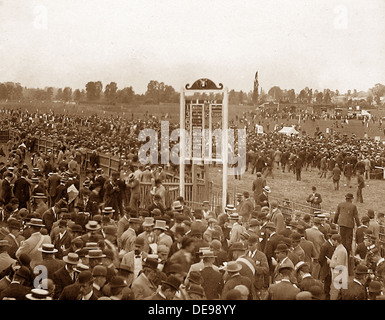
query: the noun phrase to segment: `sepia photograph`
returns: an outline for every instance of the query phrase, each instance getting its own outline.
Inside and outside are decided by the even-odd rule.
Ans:
[[[334,300],[385,300],[385,2],[381,0],[273,0],[209,0],[112,0],[77,1],[71,0],[0,0],[0,300],[35,300],[68,301],[89,300],[132,301],[143,316],[193,317],[213,315],[227,317],[248,316],[241,304],[255,301]]]

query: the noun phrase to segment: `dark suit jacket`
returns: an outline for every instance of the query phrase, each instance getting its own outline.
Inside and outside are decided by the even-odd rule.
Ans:
[[[320,275],[319,273],[320,280],[324,280],[327,276],[331,274],[330,268],[327,262],[327,261],[326,257],[331,258],[335,249],[335,248],[329,241],[325,241],[321,246],[318,261],[319,262],[321,267],[320,270]]]
[[[274,267],[272,264],[272,257],[274,257],[274,252],[278,244],[283,238],[283,236],[279,234],[275,233],[268,239],[267,240],[265,245],[264,252],[266,256],[269,266],[270,273],[272,273],[274,271]]]
[[[65,287],[61,293],[58,299],[59,300],[80,300],[80,294],[79,296],[80,288],[79,284],[80,283],[76,282],[72,284]],[[96,300],[103,295],[99,293],[101,292],[97,292],[95,288],[93,289],[93,293],[91,296],[89,300]]]
[[[66,271],[65,266],[63,266],[63,267],[56,271],[53,276],[53,280],[55,284],[55,291],[54,298],[58,298],[62,290],[67,286],[74,283],[74,281],[71,277],[67,270]]]
[[[60,175],[56,173],[52,174],[47,180],[47,181],[48,186],[47,186],[49,197],[50,195],[53,199],[54,198],[56,197],[57,187],[60,183]]]
[[[291,283],[286,281],[283,281],[273,284],[269,287],[268,292],[267,300],[296,300],[296,296],[300,291],[300,289],[295,286]]]
[[[15,182],[13,190],[14,196],[18,199],[20,203],[25,203],[29,201],[30,200],[31,190],[31,186],[29,182],[24,178],[20,178],[15,181]]]
[[[45,259],[37,263],[37,265],[41,265],[46,267],[47,269],[47,277],[50,279],[54,280],[54,273],[60,269],[64,267],[65,263],[63,260],[55,259]]]
[[[340,289],[337,299],[338,300],[367,300],[367,292],[365,286],[359,283],[358,283],[352,279],[353,280],[349,280],[347,285],[347,289]]]
[[[248,288],[250,293],[253,291],[252,284],[251,280],[247,277],[243,276],[238,273],[229,278],[224,285],[221,296],[222,299],[224,299],[229,291],[238,285],[244,285]]]
[[[223,275],[219,271],[215,271],[212,267],[207,267],[200,271],[203,281],[202,286],[205,290],[206,298],[209,300],[220,299],[224,284],[223,279]]]
[[[5,297],[14,298],[17,300],[27,300],[26,295],[26,294],[30,293],[31,289],[30,287],[26,286],[16,283],[12,283],[8,286],[9,287],[2,292],[1,292],[0,296],[0,300],[1,300]]]
[[[56,213],[56,217],[53,211],[52,207],[50,208],[44,212],[42,216],[43,222],[48,231],[49,234],[51,231],[52,226],[55,221],[57,221],[58,217],[58,215],[60,214]]]
[[[5,179],[2,182],[1,191],[1,195],[0,200],[4,205],[8,204],[12,196],[12,188],[9,182]]]
[[[353,204],[349,202],[343,202],[339,204],[338,204],[336,212],[334,218],[334,223],[339,225],[340,226],[351,228],[354,228],[354,221],[356,224],[356,226],[360,226],[360,220],[359,220],[357,207]]]

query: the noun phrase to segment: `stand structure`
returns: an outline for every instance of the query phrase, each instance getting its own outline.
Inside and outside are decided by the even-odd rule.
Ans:
[[[204,177],[205,181],[208,179],[208,166],[213,163],[222,165],[222,207],[225,208],[227,196],[228,146],[228,89],[223,87],[222,83],[217,86],[213,81],[206,78],[196,80],[191,86],[188,84],[181,89],[180,98],[180,174],[180,195],[184,197],[185,191],[185,165],[191,165],[192,181],[196,181],[197,170],[197,166],[203,166]],[[193,182],[193,201],[197,200],[195,194]]]

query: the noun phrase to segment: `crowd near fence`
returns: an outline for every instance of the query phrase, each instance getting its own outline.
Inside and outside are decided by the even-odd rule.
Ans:
[[[212,210],[218,214],[223,210],[222,205],[222,194],[221,187],[215,184],[211,181],[205,181],[205,179],[194,179],[191,177],[185,177],[185,184],[184,200],[187,205],[193,208],[200,208],[203,201],[208,200]],[[299,214],[302,218],[305,214],[309,214],[312,220],[315,216],[313,208],[307,205],[271,195],[269,195],[270,200],[277,199],[282,210],[291,214]],[[162,182],[166,189],[166,206],[171,207],[172,203],[180,194],[179,176],[175,176],[167,172],[167,180]],[[99,152],[99,163],[105,174],[110,175],[114,172],[120,172],[123,161],[117,156],[110,155]],[[58,150],[59,145],[57,142],[47,138],[39,137],[35,146],[35,151],[39,151],[46,154],[49,150],[54,153]],[[141,182],[140,186],[141,192],[140,206],[145,207],[150,198],[150,191],[153,186],[152,182]],[[244,190],[233,184],[232,190],[228,190],[226,203],[232,204],[236,204],[237,194],[248,190]],[[19,138],[9,130],[0,130],[0,143],[5,143],[9,140],[15,141]],[[380,225],[379,239],[380,245],[381,255],[385,257],[385,225]],[[90,158],[93,150],[87,150],[83,170],[89,168]],[[335,213],[332,209],[317,209],[318,213],[329,213],[332,220]],[[379,178],[377,175],[373,178]]]

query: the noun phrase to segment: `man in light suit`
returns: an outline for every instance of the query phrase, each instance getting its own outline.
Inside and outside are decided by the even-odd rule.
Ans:
[[[135,249],[128,252],[124,254],[121,260],[121,264],[122,264],[128,267],[132,272],[129,276],[128,281],[127,280],[128,285],[131,285],[133,281],[137,278],[139,274],[142,269],[144,263],[143,261],[147,258],[148,254],[144,250],[144,239],[141,237],[137,237],[135,243]]]
[[[307,240],[311,241],[314,245],[315,252],[315,256],[313,261],[312,276],[319,280],[319,276],[320,266],[318,262],[320,251],[320,249],[322,245],[325,241],[324,235],[319,229],[322,223],[321,219],[317,217],[315,217],[313,221],[313,225],[312,227],[305,230],[305,236]]]
[[[348,279],[348,253],[345,247],[342,243],[342,238],[340,234],[334,234],[331,238],[333,245],[334,243],[335,249],[331,259],[326,258],[331,269],[332,278],[330,290],[330,300],[336,300],[338,296],[339,291],[334,284],[334,279],[342,273],[342,275],[346,275],[346,278],[342,277],[346,282]]]
[[[156,284],[157,274],[157,269],[158,263],[157,259],[147,258],[143,265],[143,269],[139,276],[134,280],[131,286],[135,296],[135,300],[142,300],[149,297],[156,292],[157,288]]]
[[[28,224],[31,229],[31,234],[29,238],[21,242],[19,249],[16,252],[15,257],[19,258],[22,253],[27,254],[31,259],[31,267],[34,267],[38,262],[42,260],[42,256],[41,251],[37,250],[44,244],[51,244],[51,239],[49,235],[44,235],[40,232],[42,227],[45,227],[41,219],[36,218],[32,218]]]
[[[243,194],[244,199],[242,200],[242,204],[239,212],[241,225],[242,223],[247,229],[249,225],[249,221],[251,217],[251,215],[254,210],[254,204],[252,200],[251,200],[249,196],[249,192],[245,191]]]

